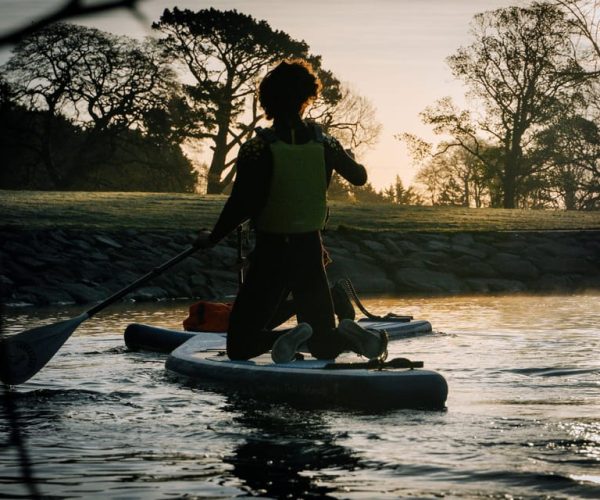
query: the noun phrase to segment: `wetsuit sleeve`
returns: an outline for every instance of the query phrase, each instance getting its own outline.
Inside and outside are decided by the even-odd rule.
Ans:
[[[330,136],[326,135],[324,138],[325,154],[325,161],[329,171],[334,170],[338,172],[341,176],[352,184],[358,186],[364,185],[367,181],[367,173],[365,167],[357,162],[350,156],[346,152],[338,140]]]
[[[241,146],[236,163],[236,176],[231,192],[211,233],[210,239],[213,243],[217,243],[230,233],[239,225],[258,214],[266,202],[269,186],[270,172],[272,165],[269,149],[265,142],[258,138],[254,138]]]

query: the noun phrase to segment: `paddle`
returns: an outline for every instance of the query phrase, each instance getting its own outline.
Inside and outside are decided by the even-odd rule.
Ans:
[[[11,385],[18,385],[28,380],[44,367],[71,335],[80,324],[103,309],[117,301],[142,284],[152,279],[198,250],[193,245],[160,266],[154,269],[131,284],[99,303],[89,310],[76,317],[46,326],[37,327],[0,340],[0,379],[3,383]]]

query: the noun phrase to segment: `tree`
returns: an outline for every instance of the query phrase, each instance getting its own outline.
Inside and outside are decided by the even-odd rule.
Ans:
[[[460,124],[454,131],[454,142],[440,141],[435,151],[433,145],[426,142],[413,135],[405,133],[397,137],[406,143],[413,158],[420,168],[415,179],[430,193],[430,202],[435,205],[441,204],[444,198],[446,204],[481,207],[490,205],[494,207],[501,206],[502,191],[501,186],[501,151],[478,136],[474,130],[459,131]],[[456,147],[458,140],[461,147]]]
[[[385,202],[385,196],[381,193],[376,191],[371,183],[367,181],[367,183],[361,186],[351,186],[351,195],[356,202],[363,203],[378,203]]]
[[[396,175],[394,182],[381,192],[381,196],[388,202],[400,205],[423,205],[423,200],[420,195],[416,192],[412,186],[406,189],[399,175]]]
[[[32,132],[38,136],[31,142],[55,187],[67,188],[79,169],[106,161],[114,151],[118,141],[128,136],[121,131],[136,128],[142,130],[146,127],[146,118],[151,111],[163,107],[174,87],[174,75],[154,44],[138,42],[125,37],[118,37],[93,29],[75,25],[57,24],[33,34],[15,47],[13,56],[1,70],[13,88],[17,101],[28,109],[40,112]],[[58,119],[65,119],[85,130],[72,144],[68,157],[58,155],[55,145],[64,139],[56,125]]]
[[[189,131],[194,137],[211,140],[213,153],[208,173],[207,193],[220,193],[233,178],[233,169],[223,178],[224,172],[233,165],[235,159],[231,154],[251,133],[261,117],[256,99],[256,87],[259,78],[269,66],[283,58],[308,57],[308,47],[305,42],[294,40],[284,32],[272,29],[266,21],[258,21],[251,16],[240,13],[235,10],[221,11],[211,8],[194,12],[176,8],[166,9],[157,23],[152,27],[166,35],[161,41],[168,53],[177,59],[188,71],[193,83],[184,86],[189,104],[197,116],[194,130]]]
[[[576,54],[579,66],[582,71],[581,75],[586,77],[595,78],[600,77],[600,41],[598,37],[600,30],[600,3],[596,0],[554,0],[555,5],[564,12],[568,23],[574,36],[574,41],[576,48]]]
[[[536,161],[547,166],[548,173],[545,189],[561,202],[562,207],[569,209],[597,209],[600,204],[600,129],[596,123],[574,112],[569,116],[560,117],[549,127],[540,133],[536,138],[536,146],[535,155]]]
[[[505,208],[514,208],[523,195],[524,179],[536,173],[538,166],[526,159],[527,149],[534,133],[549,123],[556,114],[563,113],[574,88],[581,83],[580,70],[575,58],[570,38],[570,29],[563,13],[553,5],[537,3],[528,8],[510,7],[476,15],[472,23],[473,42],[468,46],[459,49],[448,61],[453,74],[467,85],[469,97],[481,114],[457,110],[449,98],[443,99],[423,113],[424,122],[434,126],[435,133],[448,135],[452,138],[443,148],[461,147],[485,163],[487,159],[481,154],[480,133],[490,143],[499,148],[500,172],[502,204]]]
[[[376,143],[381,131],[381,124],[377,121],[375,109],[370,101],[365,97],[357,94],[346,84],[340,85],[337,80],[329,81],[320,74],[321,79],[324,85],[324,91],[314,104],[310,106],[306,113],[307,118],[319,123],[325,132],[337,138],[345,147],[353,150],[356,154],[360,154],[362,150],[372,147]]]
[[[3,122],[3,133],[19,144],[14,153],[13,171],[4,170],[3,177],[11,185],[21,183],[34,188],[72,189],[83,186],[87,189],[95,189],[91,179],[99,186],[116,189],[131,185],[146,191],[152,185],[155,190],[168,186],[190,191],[190,183],[196,178],[187,160],[183,158],[179,146],[180,135],[174,130],[177,86],[167,61],[154,42],[140,42],[80,26],[56,24],[29,37],[15,47],[13,56],[2,69],[2,75],[10,89],[12,104],[11,118]],[[160,172],[161,182],[152,183],[153,172]],[[144,166],[149,169],[147,179],[141,174]],[[14,171],[18,166],[24,175]],[[166,182],[169,171],[173,178]]]

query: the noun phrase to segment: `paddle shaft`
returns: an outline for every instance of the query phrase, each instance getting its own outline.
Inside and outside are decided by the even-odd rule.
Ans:
[[[243,224],[240,224],[237,228],[237,247],[238,267],[239,265],[238,274],[238,284],[241,286],[244,280],[244,263],[245,265],[244,249],[243,242],[244,244]]]
[[[199,249],[193,246],[188,248],[165,263],[155,268],[151,271],[126,287],[115,293],[86,312],[87,316],[91,317],[103,309],[117,301],[144,283],[163,273],[166,270],[186,258]]]

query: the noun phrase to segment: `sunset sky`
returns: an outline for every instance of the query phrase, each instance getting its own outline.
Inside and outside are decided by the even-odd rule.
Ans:
[[[197,10],[209,7],[237,10],[268,21],[270,25],[308,43],[313,53],[323,55],[323,64],[357,92],[369,98],[377,109],[377,116],[383,127],[379,143],[361,158],[369,170],[370,179],[376,188],[386,187],[398,173],[407,186],[416,172],[403,146],[393,136],[404,131],[415,133],[429,140],[435,139],[429,128],[420,123],[419,113],[438,98],[449,95],[462,103],[464,91],[462,85],[453,79],[444,60],[459,47],[469,43],[469,22],[475,13],[510,5],[523,4],[523,0],[325,0],[305,0],[301,2],[284,0],[215,0],[211,1],[165,0],[147,0],[140,3],[140,9],[148,22],[140,21],[124,10],[72,21],[115,33],[137,37],[153,35],[148,24],[158,19],[163,10],[175,6]],[[65,3],[52,0],[7,0],[0,2],[0,31],[6,32],[37,17],[48,9]],[[5,62],[10,54],[5,50],[0,53],[0,61]]]

